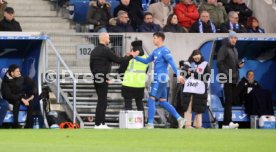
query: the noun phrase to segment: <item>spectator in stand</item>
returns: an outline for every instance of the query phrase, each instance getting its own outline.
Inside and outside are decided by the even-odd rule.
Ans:
[[[106,0],[98,0],[96,1],[91,1],[89,5],[90,5],[89,9],[87,13],[87,22],[94,25],[94,32],[107,32],[107,27],[109,23],[110,18],[112,18],[111,10],[110,5],[111,4],[106,3]]]
[[[238,33],[246,33],[246,31],[245,27],[241,24],[239,24],[239,20],[238,13],[233,11],[229,12],[228,16],[229,21],[226,22],[221,25],[220,30],[221,33],[229,33],[230,31],[234,31]]]
[[[207,2],[204,0],[199,7],[199,11],[201,12],[205,10],[208,12],[209,12],[211,21],[214,23],[217,28],[219,28],[221,24],[225,23],[227,20],[227,14],[225,8],[221,5],[218,4],[217,0],[207,0]]]
[[[117,17],[119,11],[122,11],[120,10],[127,12],[130,20],[130,23],[134,30],[138,29],[138,28],[143,22],[143,10],[142,6],[137,3],[136,0],[121,0],[119,5],[114,9],[114,14],[113,12],[114,17]]]
[[[18,23],[14,18],[14,9],[11,7],[6,7],[4,13],[4,19],[0,21],[0,31],[22,31],[19,21]]]
[[[138,30],[140,32],[158,32],[162,31],[162,28],[157,24],[153,23],[153,17],[151,13],[150,12],[146,12],[144,16],[144,23],[141,25],[140,26]]]
[[[175,13],[178,19],[179,23],[179,25],[185,29],[187,32],[192,25],[192,24],[196,22],[196,21],[199,17],[199,13],[197,9],[197,6],[190,0],[182,0],[175,6],[174,10],[174,14]]]
[[[167,19],[169,15],[173,13],[173,8],[170,4],[170,0],[161,0],[161,1],[150,5],[148,9],[148,12],[152,13],[153,17],[153,22],[156,24],[160,25],[161,28],[163,28],[166,24]]]
[[[265,33],[265,30],[259,27],[259,22],[257,18],[255,17],[249,17],[247,21],[247,32],[250,33]]]
[[[186,32],[182,27],[178,25],[178,20],[176,15],[175,14],[171,14],[171,16],[170,14],[167,20],[167,23],[165,27],[163,29],[164,32],[168,32],[179,33],[184,33]]]
[[[247,20],[247,18],[252,16],[252,10],[250,10],[244,2],[244,0],[231,0],[229,4],[227,5],[226,6],[226,10],[228,13],[232,11],[234,11],[238,13],[239,17],[239,23],[245,26],[246,26]]]
[[[28,107],[27,117],[26,124],[25,128],[30,128],[32,127],[31,120],[33,112],[34,101],[33,100],[35,96],[36,94],[37,96],[37,88],[34,81],[28,77],[23,77],[21,74],[19,66],[15,64],[13,64],[9,66],[8,70],[3,79],[1,86],[1,92],[3,96],[3,98],[13,105],[13,114],[15,119],[14,120],[13,125],[14,129],[19,127],[18,121],[18,117],[20,104],[23,104]]]
[[[200,15],[200,19],[196,22],[194,23],[190,29],[190,33],[216,33],[216,28],[214,24],[210,19],[210,16],[208,12],[206,11],[202,11]]]
[[[7,2],[3,0],[0,0],[0,19],[1,21],[4,17],[4,11],[7,5]]]
[[[135,32],[133,28],[129,23],[129,20],[128,13],[124,11],[120,11],[119,10],[117,19],[113,18],[111,19],[111,23],[110,23],[111,25],[108,30],[108,32]]]

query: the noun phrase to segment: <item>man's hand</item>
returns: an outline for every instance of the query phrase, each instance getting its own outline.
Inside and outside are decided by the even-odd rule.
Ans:
[[[130,56],[131,54],[131,52],[126,52],[126,56]]]
[[[179,83],[184,84],[185,82],[185,80],[183,76],[178,76],[178,78],[177,78]]]
[[[242,62],[240,63],[239,64],[239,68],[242,68],[244,65],[244,63]]]
[[[29,101],[26,99],[22,98],[21,100],[25,106],[29,106]]]

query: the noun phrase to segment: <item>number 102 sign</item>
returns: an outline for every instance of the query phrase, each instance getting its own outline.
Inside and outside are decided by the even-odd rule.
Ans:
[[[95,47],[94,44],[85,44],[83,45],[77,45],[76,48],[76,58],[79,59],[89,59],[90,57],[90,55],[92,51]]]

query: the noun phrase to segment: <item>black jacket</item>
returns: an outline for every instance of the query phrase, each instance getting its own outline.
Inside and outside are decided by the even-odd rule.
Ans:
[[[128,13],[128,15],[130,19],[130,23],[133,28],[134,29],[136,30],[143,22],[143,10],[142,6],[137,3],[133,2],[135,0],[131,0],[129,6],[127,6],[123,5],[120,1],[120,3],[114,10],[114,14],[113,12],[114,17],[117,17],[118,12],[121,10],[122,10]]]
[[[165,32],[180,33],[186,33],[186,32],[182,27],[177,24],[178,25],[168,24],[164,26],[163,31]]]
[[[87,22],[94,25],[95,26],[94,31],[98,31],[99,29],[103,27],[107,27],[109,24],[109,19],[112,18],[111,9],[109,4],[107,3],[101,6],[96,2],[92,2],[90,5],[90,6],[87,13]]]
[[[17,78],[13,78],[6,74],[3,79],[2,82],[1,87],[1,91],[3,98],[7,100],[8,102],[12,103],[15,101],[20,101],[22,97],[23,98],[27,98],[31,96],[31,95],[35,95],[37,94],[37,90],[36,83],[31,79],[30,78],[21,76],[22,77]]]
[[[204,94],[200,94],[184,93],[181,90],[182,95],[181,104],[183,107],[184,112],[186,112],[188,109],[190,102],[191,97],[193,94],[192,111],[198,113],[202,113],[206,110],[207,104],[207,96],[208,98],[207,92],[207,88],[208,84],[203,79],[205,74],[210,74],[210,69],[209,65],[207,65],[204,70],[203,75],[201,75],[195,71],[191,72],[194,76],[195,79],[200,80],[204,82],[206,87],[206,90]],[[190,77],[192,75],[188,75],[187,74],[186,79]],[[202,62],[198,63],[196,64],[202,64],[200,63]],[[208,79],[209,79],[209,77],[205,77]]]
[[[108,28],[108,32],[120,33],[131,32],[135,32],[133,28],[130,24],[125,24],[118,22],[117,22],[115,26],[109,26]]]
[[[162,31],[162,27],[161,29],[160,25],[152,23],[142,23],[144,24],[140,25],[138,31],[141,32],[161,32]]]
[[[212,30],[211,22],[209,20],[208,23],[206,23],[202,22],[203,33],[214,33]],[[200,33],[199,26],[199,21],[198,21],[194,23],[191,27],[189,31],[191,33]],[[215,29],[215,24],[214,27]]]
[[[240,82],[239,82],[236,90],[237,98],[237,102],[233,104],[237,105],[235,106],[240,106],[244,104],[248,94],[248,88],[252,88],[253,90],[259,88],[257,89],[261,88],[261,87],[258,82],[254,80],[254,82],[253,83],[249,83],[249,82],[245,77],[243,78],[242,78]]]
[[[122,63],[127,62],[133,57],[131,56],[123,57],[119,57],[111,51],[112,50],[104,45],[100,44],[96,47],[95,47],[90,56],[90,69],[93,74],[98,73],[100,73],[107,74],[111,72],[111,64],[112,62],[119,63],[119,64]]]
[[[14,19],[11,21],[9,21],[4,18],[1,22],[0,20],[0,31],[22,31],[21,27],[19,22],[18,22]]]
[[[251,17],[253,12],[251,12],[253,11],[249,9],[245,3],[241,4],[234,3],[232,0],[228,5],[225,6],[227,7],[225,7],[228,14],[231,10],[232,11],[239,12],[239,23],[244,24],[242,25],[246,25],[247,19],[249,17]]]
[[[226,22],[222,24],[221,23],[220,32],[223,33],[229,33],[230,27],[230,23],[228,22],[230,21]],[[238,33],[246,33],[246,29],[243,25],[239,24],[238,23],[239,28],[236,27],[233,29],[232,30]]]
[[[229,71],[231,68],[232,72],[232,82],[233,84],[237,84],[239,79],[239,64],[240,62],[238,58],[238,52],[235,46],[231,45],[229,40],[230,39],[227,38],[223,39],[221,48],[219,50],[217,56],[217,64],[219,72],[222,73],[226,74],[229,81]]]

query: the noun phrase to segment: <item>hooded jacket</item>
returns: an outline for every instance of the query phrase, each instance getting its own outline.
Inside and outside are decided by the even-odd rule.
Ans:
[[[231,80],[234,85],[235,84],[237,84],[239,80],[239,65],[238,52],[235,46],[231,45],[228,37],[222,40],[222,45],[217,54],[217,64],[219,72],[219,73],[223,73],[226,74],[227,78],[227,80],[229,80],[230,74],[232,75],[232,79]],[[232,72],[233,73],[228,73],[231,68]],[[231,82],[227,82],[230,83],[232,83]]]

